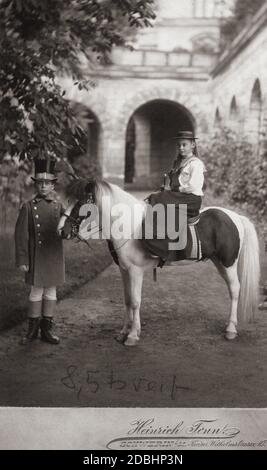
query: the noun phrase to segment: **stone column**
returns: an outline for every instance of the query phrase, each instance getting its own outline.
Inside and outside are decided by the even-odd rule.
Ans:
[[[124,182],[125,152],[125,140],[124,136],[116,136],[111,134],[103,140],[102,158],[103,172],[103,178],[112,183],[114,183],[120,186],[123,186]]]
[[[150,163],[151,141],[151,127],[149,118],[144,114],[146,113],[137,112],[134,117],[135,129],[136,137],[135,160],[135,178],[137,179],[141,177],[148,176],[150,175]]]

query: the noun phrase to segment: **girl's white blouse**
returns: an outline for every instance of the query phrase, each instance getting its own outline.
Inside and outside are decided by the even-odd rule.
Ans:
[[[198,196],[203,196],[203,190],[202,190],[204,182],[204,177],[205,167],[203,163],[199,158],[195,157],[189,157],[183,162],[180,167],[182,169],[178,178],[180,184],[179,191],[181,192],[194,194]]]

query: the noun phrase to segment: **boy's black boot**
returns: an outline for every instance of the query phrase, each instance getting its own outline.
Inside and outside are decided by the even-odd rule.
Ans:
[[[28,330],[25,336],[23,336],[21,340],[21,344],[25,345],[31,342],[36,339],[37,339],[39,331],[40,323],[40,317],[41,313],[42,303],[41,301],[37,301],[33,302],[31,301],[29,302],[28,319]]]
[[[41,339],[51,344],[58,344],[60,341],[58,336],[53,333],[53,328],[54,324],[53,319],[53,315],[56,304],[56,300],[50,300],[44,299],[43,302],[43,316],[41,320],[40,326],[41,330]]]
[[[60,341],[58,336],[53,333],[53,327],[54,323],[52,317],[43,317],[40,324],[41,330],[41,340],[42,340],[51,344],[58,344]]]

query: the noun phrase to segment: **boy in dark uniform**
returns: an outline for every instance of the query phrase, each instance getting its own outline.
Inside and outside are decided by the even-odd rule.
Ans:
[[[65,267],[63,251],[63,242],[57,233],[57,226],[63,211],[61,203],[57,199],[54,189],[56,179],[54,172],[55,160],[35,159],[35,175],[34,179],[37,193],[34,198],[23,205],[18,216],[15,230],[16,264],[19,269],[25,273],[25,282],[31,286],[28,313],[28,331],[22,339],[22,344],[26,344],[36,339],[40,330],[42,340],[53,344],[59,344],[59,339],[53,332],[53,317],[57,299],[56,292],[56,286],[64,284],[65,278]]]

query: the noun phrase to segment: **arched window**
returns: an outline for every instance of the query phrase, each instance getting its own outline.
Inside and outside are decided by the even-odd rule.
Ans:
[[[222,119],[218,106],[216,109],[214,123],[214,130],[216,131],[221,129],[222,125]]]
[[[101,129],[100,123],[97,117],[89,108],[78,102],[71,102],[71,106],[74,114],[81,128],[83,129],[84,133],[79,133],[73,138],[67,135],[67,158],[73,163],[78,157],[85,157],[85,162],[97,162],[98,158]]]
[[[234,95],[231,101],[229,115],[229,125],[231,129],[235,132],[238,132],[240,124],[240,122],[239,118],[240,118],[239,114],[239,110],[237,104],[236,98]]]
[[[261,87],[259,79],[256,79],[253,86],[251,94],[250,102],[249,113],[248,117],[246,121],[246,133],[251,143],[258,144],[259,140],[261,122],[262,114],[262,96]]]

